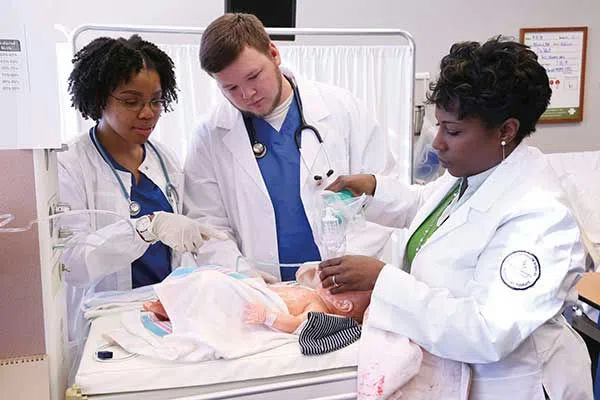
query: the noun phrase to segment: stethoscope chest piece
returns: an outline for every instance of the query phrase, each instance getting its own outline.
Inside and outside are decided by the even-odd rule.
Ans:
[[[131,218],[139,215],[142,210],[139,202],[131,200],[130,196],[122,180],[117,173],[115,168],[110,161],[107,154],[98,141],[96,132],[96,128],[95,126],[91,128],[91,138],[100,155],[106,164],[108,164],[120,187],[124,197],[129,203],[128,207]],[[157,157],[164,175],[166,183],[166,187],[165,194],[175,213],[177,213],[178,196],[175,188],[170,179],[166,166],[162,157],[154,145],[149,140],[146,142],[152,149]]]
[[[252,149],[254,154],[257,159],[263,158],[266,154],[267,152],[267,148],[263,143],[257,142],[252,145]]]
[[[140,204],[136,201],[131,201],[129,204],[129,212],[131,217],[133,217],[137,216],[141,212],[141,208]]]
[[[323,151],[328,164],[330,166],[325,176],[319,175],[314,175],[313,178],[317,185],[323,184],[327,178],[334,174],[325,146],[323,144],[323,140],[319,132],[316,127],[307,124],[304,115],[302,104],[298,87],[291,79],[285,76],[292,88],[297,105],[300,122],[299,126],[294,130],[294,140],[296,147],[300,153],[300,159],[310,173],[311,169],[303,158],[301,151],[301,136],[303,131],[308,130],[313,132]],[[259,141],[256,135],[255,129],[252,122],[252,115],[248,113],[243,112],[242,117],[252,148],[253,153],[256,159],[262,159],[267,153],[267,146]]]

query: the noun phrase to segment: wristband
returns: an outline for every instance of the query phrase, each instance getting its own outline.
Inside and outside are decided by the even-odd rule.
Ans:
[[[265,318],[264,325],[265,325],[272,328],[275,321],[277,317],[276,316],[273,312],[268,311]]]

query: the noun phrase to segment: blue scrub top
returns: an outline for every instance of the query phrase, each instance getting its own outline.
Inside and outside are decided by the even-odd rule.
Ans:
[[[134,288],[154,284],[162,281],[171,271],[171,249],[160,241],[150,245],[143,255],[132,263],[132,287]],[[130,197],[132,201],[137,201],[141,207],[141,212],[135,218],[150,214],[156,211],[174,212],[166,197],[157,185],[152,182],[146,175],[140,172],[140,179],[136,186],[134,174],[131,174],[131,186]],[[130,172],[115,161],[108,151],[103,149],[113,167],[118,170],[128,172]],[[146,147],[142,145],[144,153],[143,158],[145,160],[146,152]],[[90,138],[92,134],[92,130],[90,130]],[[99,147],[103,145],[98,142]]]
[[[317,261],[321,259],[300,195],[300,153],[294,141],[294,132],[300,124],[300,118],[296,99],[294,98],[280,131],[278,132],[265,120],[257,118],[251,118],[259,142],[265,144],[268,150],[265,156],[257,160],[262,176],[270,196],[275,213],[278,247],[279,263],[300,263],[308,261]],[[280,272],[283,281],[294,280],[297,268],[282,268]]]

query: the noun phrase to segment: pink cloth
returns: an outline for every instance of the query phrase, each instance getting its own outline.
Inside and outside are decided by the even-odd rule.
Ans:
[[[464,363],[440,358],[427,352],[404,336],[371,326],[368,322],[368,312],[366,312],[361,334],[358,367],[358,400],[396,399],[411,400],[467,400],[471,375],[469,366]],[[319,263],[306,263],[296,272],[296,279],[301,285],[313,288],[319,287],[320,283],[317,268]]]
[[[370,326],[367,319],[363,326],[360,344],[358,370],[358,400],[392,399],[427,400],[431,399],[456,400],[467,400],[470,380],[470,370],[467,364],[450,360],[442,359],[427,352],[404,336]]]

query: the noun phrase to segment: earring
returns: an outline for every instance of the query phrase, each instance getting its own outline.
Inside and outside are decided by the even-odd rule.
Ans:
[[[499,143],[501,144],[502,154],[502,160],[506,159],[505,158],[505,150],[506,142],[507,141],[503,140]]]

